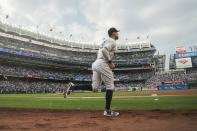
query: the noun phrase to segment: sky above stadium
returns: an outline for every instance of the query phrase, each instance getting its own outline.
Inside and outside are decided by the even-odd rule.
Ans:
[[[0,19],[13,24],[26,27],[35,31],[44,32],[51,35],[76,40],[95,42],[99,43],[103,38],[107,38],[107,29],[114,26],[120,30],[120,38],[119,43],[132,42],[143,40],[146,40],[148,35],[151,41],[156,47],[160,54],[167,54],[168,58],[170,53],[175,53],[175,46],[184,46],[197,45],[197,0],[123,0],[107,0],[109,1],[101,0],[0,0]],[[136,40],[139,35],[140,39]]]

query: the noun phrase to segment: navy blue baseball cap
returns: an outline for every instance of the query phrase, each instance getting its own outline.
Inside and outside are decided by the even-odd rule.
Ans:
[[[115,28],[113,27],[108,30],[108,35],[111,36],[113,32],[118,32],[120,31]]]

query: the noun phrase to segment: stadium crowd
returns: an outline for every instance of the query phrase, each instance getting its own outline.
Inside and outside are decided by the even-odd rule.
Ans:
[[[5,65],[1,65],[0,63],[0,74],[16,76],[27,77],[39,78],[50,79],[64,80],[71,79],[79,81],[91,81],[92,74],[90,73],[78,73],[66,71],[59,71],[42,69],[29,67],[20,66],[16,66],[10,65],[11,66]],[[121,81],[141,80],[145,80],[149,78],[153,75],[153,72],[143,72],[139,73],[117,73],[113,76],[115,76],[115,79],[117,79]]]
[[[30,40],[25,39],[21,40],[14,38],[9,38],[4,36],[0,36],[0,52],[7,53],[11,53],[15,55],[14,57],[9,55],[4,56],[12,58],[16,57],[17,59],[18,55],[23,56],[29,56],[25,58],[28,62],[32,60],[33,61],[33,58],[41,58],[42,62],[48,64],[66,62],[72,62],[71,66],[75,65],[86,64],[92,65],[91,64],[96,58],[96,52],[84,52],[68,50],[67,51],[62,49],[48,47],[43,45],[39,45],[34,43]],[[188,81],[197,81],[197,70],[190,70],[186,72],[182,71],[158,73],[154,74],[154,72],[144,72],[128,73],[130,72],[122,73],[114,73],[115,80],[129,82],[125,84],[116,84],[115,86],[119,89],[128,89],[128,87],[144,87],[150,89],[156,89],[160,85],[164,83],[170,83],[174,84],[179,83],[184,83]],[[92,77],[92,74],[75,72],[66,72],[35,68],[20,66],[0,65],[0,75],[8,75],[17,76],[38,78],[51,79],[56,79],[61,80],[70,79],[78,81],[91,81]],[[56,92],[60,92],[64,89],[64,84],[59,83],[47,82],[41,82],[43,81],[35,82],[10,81],[0,81],[0,93],[18,92],[21,93],[41,93]],[[115,58],[114,63],[127,66],[127,64],[134,65],[141,65],[146,64],[150,65],[153,61],[153,56],[156,50],[143,51],[139,51],[123,52],[115,53]],[[146,81],[146,84],[136,82],[136,84],[130,81],[140,81]],[[56,60],[55,62],[51,60]],[[34,59],[36,61],[38,59]]]
[[[96,59],[96,55],[97,54],[93,55],[89,52],[82,52],[84,53],[77,51],[79,52],[73,51],[67,51],[60,49],[49,47],[41,45],[39,45],[26,41],[17,40],[17,39],[8,38],[1,36],[0,37],[0,47],[5,48],[11,49],[10,50],[10,52],[12,52],[16,54],[18,54],[19,51],[21,55],[22,54],[28,56],[32,56],[38,58],[52,59],[57,60],[68,61],[72,60],[75,61],[79,61],[82,59],[88,61],[92,60],[91,61],[91,62]]]
[[[14,93],[50,93],[63,92],[65,88],[65,84],[61,83],[47,82],[42,81],[34,82],[15,81],[0,81],[0,92],[1,94]]]
[[[151,77],[146,81],[146,86],[149,87],[156,87],[162,84],[169,83],[174,84],[174,85],[182,83],[183,84],[188,82],[189,81],[197,81],[197,72],[195,69],[194,71],[190,71],[186,73],[183,71],[171,72],[157,73]]]
[[[52,71],[39,69],[31,68],[16,66],[10,66],[4,65],[0,65],[0,74],[9,75],[17,76],[26,77],[32,77],[36,78],[34,77],[49,79],[58,79],[63,80],[68,78],[69,76],[69,74],[66,74],[62,72]]]
[[[114,75],[115,79],[118,79],[122,81],[126,81],[141,80],[146,80],[152,76],[153,74],[154,76],[154,72],[139,72],[137,73],[123,73],[125,74],[121,73],[117,74],[117,73]]]
[[[187,71],[186,75],[186,79],[189,81],[197,81],[197,70],[195,69]]]
[[[15,66],[0,65],[0,74],[3,75],[17,76],[22,77],[28,77],[35,78],[48,79],[65,80],[71,80],[82,81],[91,81],[91,74],[78,73],[66,71],[57,71],[53,70],[39,69],[27,67]]]
[[[186,79],[186,77],[184,76],[186,76],[184,72],[178,72],[176,73],[160,73],[156,74],[149,79],[148,78],[147,83],[164,82],[167,81],[181,81]]]
[[[137,82],[139,83],[137,83],[132,82],[128,83],[123,83],[115,84],[116,89],[119,90],[128,90],[130,88],[134,87],[138,87],[143,88],[144,86],[144,84],[142,83]]]
[[[152,76],[147,80],[145,84],[142,82],[135,82],[135,80],[132,82],[121,83],[121,80],[120,83],[115,83],[116,90],[127,90],[130,88],[134,87],[138,87],[144,89],[157,90],[158,86],[162,85],[163,81],[166,84],[175,84],[173,85],[179,84],[183,84],[188,80],[193,80],[197,81],[197,72],[195,71],[193,71],[188,74],[184,73],[186,72],[182,72],[170,73],[171,72],[165,73],[159,74],[159,73]],[[0,93],[49,93],[62,92],[66,84],[53,82],[39,81],[34,82],[20,81],[15,81],[5,80],[1,80],[0,83]],[[89,74],[88,77],[80,73],[74,77],[77,80],[84,81],[88,80],[87,81],[91,80],[91,76]],[[136,77],[132,76],[132,75],[131,73],[131,77],[134,78]],[[2,71],[2,67],[1,69],[0,71]],[[71,74],[72,76],[73,77],[73,74]]]
[[[82,73],[78,72],[78,73],[62,71],[49,70],[36,68],[24,67],[23,66],[3,65],[0,64],[0,74],[7,75],[17,76],[26,77],[42,78],[47,79],[55,79],[62,80],[71,79],[79,81],[91,81],[92,74],[88,73]],[[122,81],[144,80],[148,80],[146,82],[146,84],[160,83],[165,82],[176,81],[180,81],[184,82],[186,81],[197,80],[197,71],[193,70],[195,71],[189,71],[186,73],[182,71],[176,72],[172,72],[158,73],[154,74],[154,72],[148,72],[124,73],[115,73],[114,75],[115,79]]]
[[[12,38],[8,38],[3,36],[0,36],[0,47],[5,49],[15,54],[19,54],[27,56],[32,56],[32,57],[56,60],[74,62],[76,62],[81,63],[79,62],[88,63],[92,63],[96,58],[96,52],[92,53],[87,51],[88,52],[72,51],[66,51],[62,49],[53,48],[42,45],[40,45],[33,43],[29,41],[24,41]],[[154,51],[139,51],[137,52],[121,53],[115,54],[115,60],[117,63],[128,64],[150,64],[151,60],[152,56],[153,58]]]

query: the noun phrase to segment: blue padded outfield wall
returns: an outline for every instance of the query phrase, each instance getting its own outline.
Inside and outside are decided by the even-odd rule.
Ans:
[[[189,89],[188,85],[161,85],[160,87],[159,85],[159,90],[185,90]]]

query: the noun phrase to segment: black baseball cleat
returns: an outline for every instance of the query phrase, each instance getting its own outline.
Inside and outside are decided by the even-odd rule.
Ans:
[[[104,114],[102,115],[109,117],[115,117],[119,115],[119,112],[111,111],[104,111]]]

